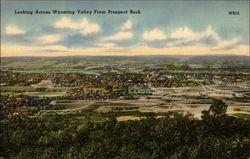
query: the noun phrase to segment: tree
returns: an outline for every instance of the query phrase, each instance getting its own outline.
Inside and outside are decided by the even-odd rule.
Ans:
[[[213,101],[209,109],[210,113],[215,116],[225,115],[227,110],[228,105],[225,104],[222,100],[218,99],[213,99]]]
[[[228,105],[225,104],[222,100],[218,99],[213,99],[212,104],[210,106],[209,110],[203,110],[202,112],[202,116],[203,120],[206,116],[212,116],[217,117],[223,115],[225,115],[227,110]]]

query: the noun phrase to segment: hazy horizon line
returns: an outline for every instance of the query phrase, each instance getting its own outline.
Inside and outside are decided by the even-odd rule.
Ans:
[[[155,56],[243,56],[250,57],[250,55],[243,55],[227,54],[200,54],[196,55],[190,54],[184,54],[176,55],[172,54],[166,55],[158,54],[156,55],[65,55],[59,56],[61,55],[57,56],[48,56],[44,55],[44,56],[43,55],[37,56],[0,56],[2,59],[2,57],[4,58],[9,57],[134,57],[138,56],[136,57],[149,56],[147,57],[152,56],[150,57]]]

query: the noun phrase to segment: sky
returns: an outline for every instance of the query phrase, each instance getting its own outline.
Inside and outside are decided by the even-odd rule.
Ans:
[[[157,1],[153,2],[147,1],[71,1],[26,1],[20,2],[3,0],[1,3],[1,56],[61,56],[84,55],[171,55],[200,55],[204,54],[217,55],[249,55],[249,1]],[[64,11],[75,11],[75,14],[53,14],[53,10]],[[108,10],[115,11],[128,11],[128,14],[108,14]],[[78,14],[76,10],[83,10],[92,11],[92,14]],[[50,11],[52,14],[35,14],[35,10],[42,11]],[[94,10],[102,11],[106,11],[106,14],[94,14]],[[240,15],[230,15],[228,11],[236,11]],[[33,14],[19,14],[24,11],[33,11]],[[141,14],[130,14],[130,10],[136,11]]]

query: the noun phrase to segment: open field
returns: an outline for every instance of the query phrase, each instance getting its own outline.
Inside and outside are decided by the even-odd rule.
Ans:
[[[121,116],[116,118],[118,119],[116,120],[120,121],[133,120],[139,120],[145,118],[145,117],[129,116]]]
[[[26,95],[31,96],[46,97],[53,97],[64,96],[68,94],[66,92],[68,91],[42,91],[44,92],[39,91],[39,92],[32,89],[29,90],[31,91],[21,91],[23,90],[17,91],[5,91],[1,92],[1,95]]]
[[[122,111],[132,111],[136,110],[142,112],[157,112],[155,113],[162,112],[174,111],[181,112],[189,112],[193,113],[196,117],[200,117],[201,113],[202,110],[207,109],[209,108],[210,104],[188,104],[181,101],[168,102],[164,103],[164,100],[160,99],[139,99],[137,100],[108,100],[104,101],[100,100],[80,100],[76,101],[74,100],[65,103],[58,101],[55,103],[57,104],[65,106],[67,108],[64,110],[59,110],[62,111],[87,110],[94,110],[100,112]],[[232,105],[235,103],[230,103],[228,109],[228,114],[233,115],[237,113],[238,114],[249,114],[250,108],[250,104],[248,103],[243,103],[242,106]],[[239,110],[236,109],[238,108]]]
[[[149,96],[141,96],[140,95],[138,99],[130,100],[123,99],[107,100],[62,100],[52,101],[51,104],[55,104],[64,106],[66,108],[63,110],[57,110],[60,111],[90,110],[101,112],[122,111],[129,111],[152,112],[165,112],[169,111],[186,112],[191,112],[197,117],[201,117],[201,111],[209,108],[211,101],[208,95],[204,98],[200,93],[206,94],[206,92],[214,87],[210,86],[211,87],[194,87],[156,88],[151,87],[152,90],[154,90],[153,94]],[[35,96],[42,97],[56,97],[67,96],[67,91],[75,88],[60,87],[56,87],[48,80],[44,80],[36,85],[28,86],[3,86],[1,89],[1,94],[4,95],[10,94]],[[224,100],[229,107],[227,112],[231,115],[237,114],[241,114],[250,115],[250,103],[244,102],[238,102],[230,100]],[[45,91],[37,91],[38,88],[45,88]],[[228,92],[233,90],[227,90]]]
[[[51,80],[42,80],[40,83],[31,85],[32,86],[1,86],[1,95],[26,95],[30,96],[47,97],[55,97],[66,96],[68,90],[72,89],[73,88],[60,87],[56,87],[52,84]]]

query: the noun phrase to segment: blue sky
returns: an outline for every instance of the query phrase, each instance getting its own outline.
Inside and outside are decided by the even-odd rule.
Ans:
[[[157,1],[153,2],[145,1],[124,1],[120,2],[108,1],[75,1],[71,2],[61,1],[36,1],[12,2],[2,1],[1,10],[1,30],[2,56],[25,56],[29,55],[36,56],[84,55],[122,55],[153,54],[157,55],[162,54],[235,54],[248,55],[249,51],[249,1]],[[63,11],[90,10],[90,11],[99,10],[105,11],[110,10],[117,11],[122,10],[140,10],[142,14],[123,14],[119,15],[113,14],[91,15],[74,13],[75,15],[68,14],[58,15],[51,14],[47,15],[37,14],[14,14],[14,10],[19,11],[26,10],[30,11],[41,10],[51,11],[55,9]],[[239,11],[239,15],[229,15],[227,11]]]

